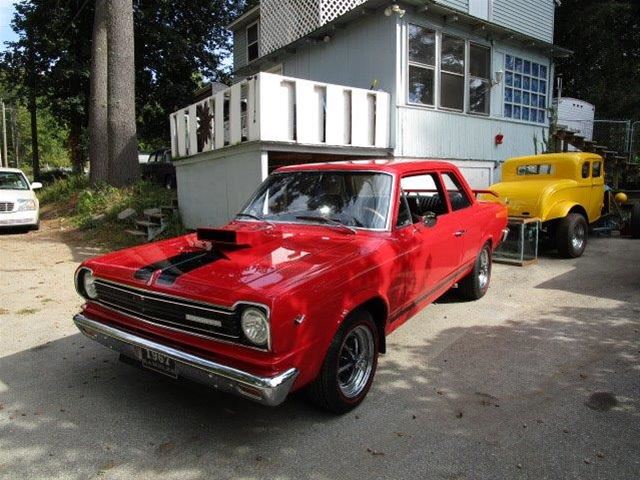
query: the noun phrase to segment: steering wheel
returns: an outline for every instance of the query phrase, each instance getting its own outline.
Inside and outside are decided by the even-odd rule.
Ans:
[[[364,212],[365,211],[368,211],[375,215],[376,216],[384,223],[386,220],[385,216],[378,211],[372,208],[368,207],[363,207]]]

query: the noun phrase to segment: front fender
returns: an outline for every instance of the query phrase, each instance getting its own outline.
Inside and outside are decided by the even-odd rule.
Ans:
[[[580,205],[578,203],[566,200],[555,203],[547,209],[545,208],[543,211],[543,216],[541,220],[544,222],[557,219],[563,218],[567,216],[571,210],[573,208]]]

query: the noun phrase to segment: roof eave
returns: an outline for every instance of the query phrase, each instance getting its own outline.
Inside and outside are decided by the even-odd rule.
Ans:
[[[225,27],[229,30],[233,30],[245,23],[250,23],[256,18],[260,16],[260,6],[259,4],[246,12]]]

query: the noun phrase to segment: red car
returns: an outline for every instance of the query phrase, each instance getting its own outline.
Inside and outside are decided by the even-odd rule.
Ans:
[[[281,167],[263,183],[236,219],[222,228],[204,228],[185,236],[109,254],[83,263],[76,273],[76,289],[87,301],[74,321],[84,334],[149,369],[174,377],[187,378],[271,406],[279,405],[293,391],[306,388],[312,400],[327,410],[342,414],[361,403],[373,382],[379,354],[386,351],[385,337],[434,300],[458,283],[460,294],[469,299],[481,299],[490,284],[492,253],[505,236],[507,208],[497,203],[480,203],[455,166],[442,162],[367,161]]]

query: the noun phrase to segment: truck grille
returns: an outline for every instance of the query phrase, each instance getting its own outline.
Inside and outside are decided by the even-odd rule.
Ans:
[[[14,209],[14,203],[10,202],[0,202],[0,213],[12,212]]]
[[[98,302],[117,311],[135,316],[152,323],[201,335],[233,340],[243,343],[240,323],[234,311],[220,308],[213,307],[183,299],[178,299],[101,280],[96,280],[96,286],[98,297]]]

